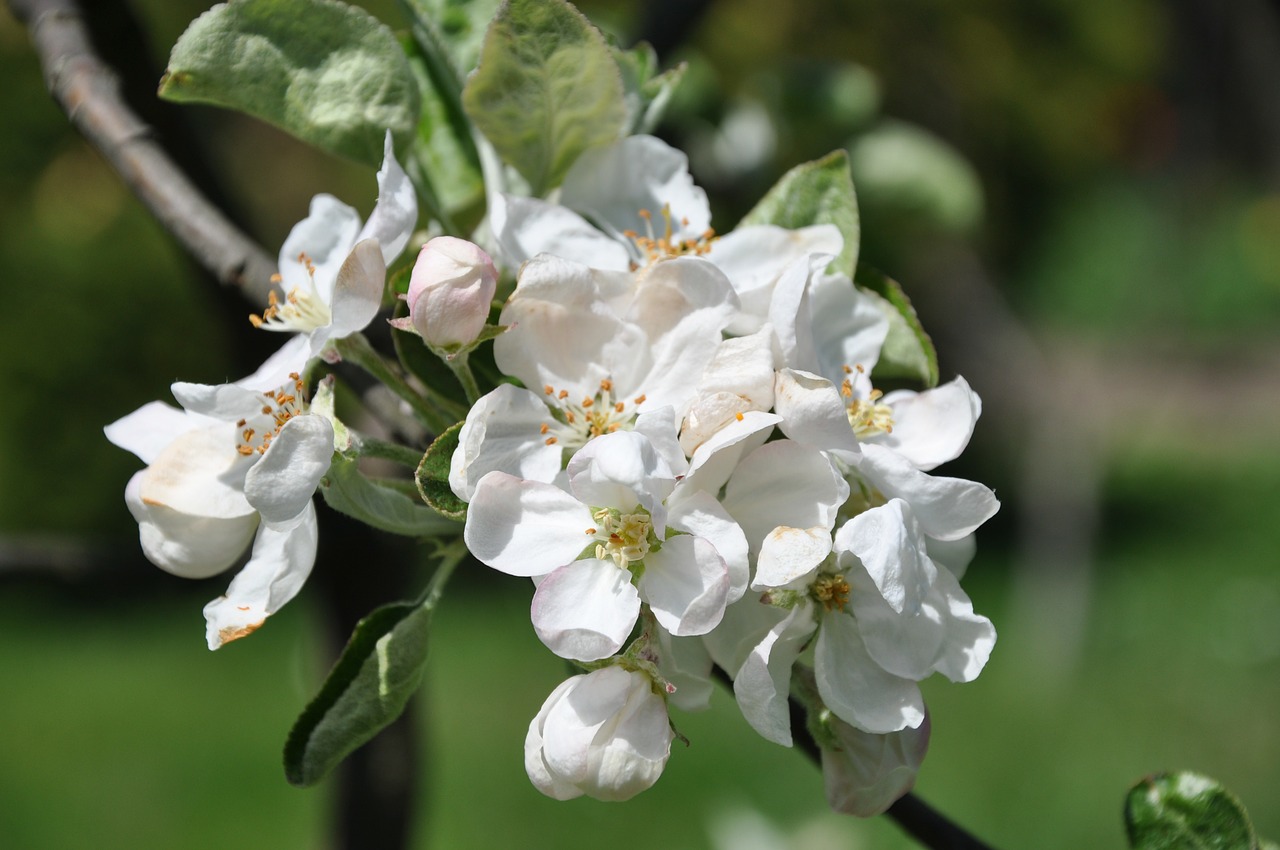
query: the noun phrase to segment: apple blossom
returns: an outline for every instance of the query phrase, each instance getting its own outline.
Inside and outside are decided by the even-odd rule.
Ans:
[[[423,246],[413,268],[406,300],[409,307],[409,326],[431,346],[441,349],[456,349],[475,341],[485,324],[495,292],[498,274],[489,255],[473,243],[450,236],[440,236],[432,239]],[[406,329],[402,320],[393,324]]]

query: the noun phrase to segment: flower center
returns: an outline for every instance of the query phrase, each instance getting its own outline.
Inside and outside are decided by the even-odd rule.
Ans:
[[[617,509],[601,508],[592,513],[597,526],[587,531],[598,541],[595,550],[595,558],[603,560],[613,560],[620,569],[628,569],[631,563],[643,560],[651,549],[652,520],[648,512],[637,506],[635,513],[623,513]]]
[[[845,401],[848,419],[856,437],[860,440],[893,432],[893,412],[891,407],[878,401],[884,395],[879,389],[868,389],[864,396],[854,385],[855,380],[870,387],[862,366],[850,367],[846,365],[842,368],[847,377],[842,381],[840,392]]]
[[[652,219],[652,213],[646,209],[639,210],[638,214],[646,223],[646,236],[631,230],[624,231],[623,235],[633,243],[645,260],[645,265],[650,265],[658,260],[687,255],[701,256],[709,252],[713,243],[716,239],[714,229],[709,228],[700,235],[691,239],[678,239],[674,237],[672,222],[673,220],[669,205],[664,205],[661,214],[665,224],[663,235],[655,236]],[[633,271],[640,269],[640,264],[633,262],[631,266]],[[681,225],[688,226],[688,218],[681,218]]]
[[[261,315],[251,314],[248,319],[257,328],[274,331],[284,331],[306,333],[331,323],[332,315],[329,307],[320,296],[315,286],[315,266],[307,254],[301,252],[297,260],[305,265],[308,276],[306,287],[296,286],[289,291],[282,301],[273,289],[268,293],[268,305]],[[281,282],[280,274],[272,275],[272,283]]]
[[[623,429],[629,429],[636,417],[636,408],[647,399],[643,394],[628,402],[614,398],[612,381],[605,379],[600,382],[600,388],[594,397],[586,397],[579,401],[572,401],[567,390],[557,390],[550,385],[544,386],[544,396],[556,421],[543,424],[540,429],[548,446],[558,444],[570,452],[582,447],[592,438]]]
[[[851,591],[850,586],[841,574],[825,574],[818,577],[810,588],[810,593],[815,600],[823,605],[827,611],[838,610],[843,611],[848,603]]]
[[[237,451],[242,455],[264,454],[285,423],[294,417],[306,412],[305,384],[297,372],[289,374],[293,383],[272,391],[263,392],[263,404],[259,415],[237,421],[236,425],[239,430],[237,437]]]

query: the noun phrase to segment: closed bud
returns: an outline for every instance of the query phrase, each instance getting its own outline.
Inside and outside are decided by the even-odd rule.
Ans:
[[[447,349],[459,347],[472,342],[479,336],[487,320],[497,281],[497,271],[489,255],[472,242],[449,236],[442,236],[431,239],[424,245],[413,267],[407,298],[413,328],[430,346]]]

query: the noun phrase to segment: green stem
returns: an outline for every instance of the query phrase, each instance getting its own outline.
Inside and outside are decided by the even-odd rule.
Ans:
[[[393,392],[409,404],[422,423],[435,433],[440,433],[455,422],[439,409],[439,399],[433,399],[437,404],[431,403],[400,376],[395,368],[378,353],[361,333],[356,333],[334,341],[334,345],[342,359],[351,361],[387,386]]]
[[[443,594],[445,586],[455,569],[469,554],[464,541],[460,538],[456,538],[450,543],[439,546],[435,555],[439,558],[439,563],[428,584],[421,598],[421,607],[434,608]]]
[[[463,352],[456,355],[451,359],[447,356],[443,358],[445,363],[450,367],[462,386],[470,405],[474,405],[479,399],[481,394],[476,379],[468,363],[469,352]]]
[[[356,450],[363,456],[380,458],[392,461],[415,470],[419,466],[422,460],[422,451],[392,442],[373,437],[353,433],[352,435]]]

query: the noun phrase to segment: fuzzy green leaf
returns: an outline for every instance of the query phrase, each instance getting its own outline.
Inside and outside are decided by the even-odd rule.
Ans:
[[[428,628],[435,600],[426,604],[396,603],[380,607],[358,623],[348,643],[319,692],[298,718],[287,739],[284,755],[286,777],[293,785],[310,786],[324,778],[340,761],[400,715],[423,679],[427,657]]]
[[[742,220],[739,225],[771,224],[792,230],[817,224],[833,224],[838,228],[845,242],[840,255],[833,263],[834,270],[852,277],[857,264],[860,234],[860,221],[847,152],[839,150],[817,160],[794,167],[783,176]]]
[[[420,100],[417,84],[401,47],[389,29],[366,12],[335,0],[233,0],[210,9],[192,22],[174,46],[159,92],[162,97],[179,102],[202,102],[239,110],[268,122],[323,150],[375,166],[382,162],[384,137],[388,128],[400,146],[409,141],[417,125]]]
[[[1125,809],[1125,821],[1131,847],[1135,850],[1258,850],[1259,842],[1244,807],[1236,797],[1214,780],[1189,772],[1152,776],[1140,782],[1129,792]]]
[[[441,514],[460,521],[465,519],[467,505],[454,494],[448,482],[451,459],[459,443],[459,433],[463,424],[460,422],[441,433],[428,449],[416,473],[416,482],[424,501]]]
[[[879,298],[879,305],[890,322],[889,332],[872,375],[878,379],[907,379],[921,382],[927,387],[937,386],[939,373],[936,350],[929,335],[925,332],[909,299],[896,281],[865,265],[859,265],[854,279],[858,285]]]
[[[528,181],[535,195],[542,195],[557,186],[576,158],[586,149],[614,141],[621,136],[627,116],[620,71],[601,33],[585,17],[564,0],[504,0],[484,39],[478,68],[468,81],[462,95],[463,108],[501,156]]]
[[[445,517],[408,495],[372,481],[359,472],[355,459],[337,455],[329,470],[321,481],[320,492],[329,506],[375,528],[392,533],[415,537],[457,534],[461,529],[452,517]]]
[[[687,69],[685,62],[658,74],[658,57],[652,46],[644,41],[630,49],[611,48],[622,78],[627,114],[625,134],[650,133],[659,122]]]

